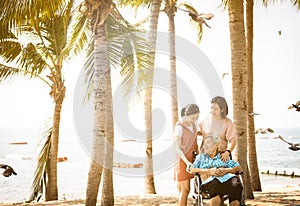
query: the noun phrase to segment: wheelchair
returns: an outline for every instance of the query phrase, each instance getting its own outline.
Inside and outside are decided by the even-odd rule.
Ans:
[[[192,195],[193,201],[191,204],[191,206],[204,206],[204,199],[210,199],[210,193],[209,195],[208,191],[202,191],[201,187],[202,183],[201,176],[199,173],[194,173],[194,194]],[[223,206],[225,205],[225,201],[229,198],[228,195],[223,195],[225,196],[221,197],[221,206]],[[242,186],[243,186],[243,182],[242,177],[243,172],[236,173],[236,174]],[[246,206],[244,195],[243,191],[242,193],[242,196],[240,201],[240,205],[242,206]],[[194,153],[194,157],[196,157],[197,153],[198,152],[192,152]],[[229,158],[233,159],[232,158],[231,153]]]

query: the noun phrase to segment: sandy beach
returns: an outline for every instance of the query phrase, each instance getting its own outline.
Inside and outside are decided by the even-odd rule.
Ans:
[[[255,199],[251,200],[246,200],[246,204],[249,206],[257,206],[261,205],[272,206],[300,206],[300,185],[296,186],[288,186],[281,188],[273,189],[261,192],[254,192]],[[115,196],[115,205],[130,206],[153,206],[151,205],[160,206],[164,206],[177,205],[177,201],[178,199],[177,195],[154,195],[147,194],[143,195]],[[47,202],[33,203],[26,203],[22,202],[7,204],[0,204],[0,205],[5,206],[13,205],[44,206],[50,205],[63,206],[71,205],[76,206],[84,206],[84,200],[80,199],[74,200],[63,200]],[[188,198],[190,203],[193,201],[192,198]],[[100,199],[98,202],[100,206]],[[207,200],[204,201],[207,203]]]

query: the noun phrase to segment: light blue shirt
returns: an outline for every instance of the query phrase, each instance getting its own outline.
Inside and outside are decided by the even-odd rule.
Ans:
[[[241,165],[238,163],[230,159],[227,160],[227,162],[223,162],[221,159],[221,158],[220,154],[217,154],[214,158],[210,158],[207,154],[203,154],[204,153],[197,155],[197,156],[192,166],[192,168],[210,169],[211,168],[222,168],[220,167],[227,168],[233,168]],[[222,183],[223,183],[232,178],[233,177],[237,176],[236,175],[231,173],[227,173],[227,174],[218,177],[212,176],[202,182],[202,185],[211,181],[216,178]]]

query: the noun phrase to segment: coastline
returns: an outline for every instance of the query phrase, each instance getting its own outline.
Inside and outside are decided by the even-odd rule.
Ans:
[[[260,192],[254,192],[255,198],[250,200],[246,200],[246,206],[257,206],[261,205],[272,206],[281,206],[285,205],[296,206],[300,206],[300,185],[296,186],[287,186],[285,187],[272,189]],[[177,205],[178,197],[177,195],[160,195],[144,194],[142,195],[130,195],[116,196],[114,205],[125,206],[148,206],[152,205],[159,206],[166,206]],[[39,206],[45,206],[49,205],[63,206],[71,205],[76,206],[84,206],[84,199],[75,199],[73,200],[62,200],[46,202],[32,203],[16,202],[18,203],[8,203],[0,204],[2,206],[16,205]],[[192,203],[192,198],[189,198],[189,203]],[[100,204],[101,200],[99,199],[97,204],[101,205]],[[204,201],[207,202],[207,200]]]

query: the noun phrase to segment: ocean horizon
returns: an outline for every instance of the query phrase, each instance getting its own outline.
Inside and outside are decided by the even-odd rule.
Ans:
[[[12,176],[8,178],[0,176],[0,203],[10,203],[28,200],[31,192],[31,185],[37,161],[38,149],[38,144],[40,140],[40,133],[39,129],[31,128],[0,128],[0,164],[7,164],[13,167],[18,174],[17,176]],[[59,199],[84,199],[90,162],[89,155],[81,140],[72,129],[61,130],[59,150],[59,157],[67,157],[67,161],[58,163],[58,179]],[[256,139],[258,163],[260,172],[275,171],[281,172],[285,171],[288,173],[295,172],[296,175],[300,175],[300,151],[292,151],[288,149],[288,145],[276,137],[278,133],[288,141],[296,143],[300,142],[300,128],[296,127],[282,127],[280,128],[273,128],[277,134],[258,135]],[[154,178],[157,194],[168,195],[177,194],[176,184],[173,180],[173,171],[172,158],[160,161],[161,156],[167,148],[171,148],[172,144],[172,140],[168,137],[163,137],[153,140],[154,166],[155,174]],[[115,195],[131,195],[144,193],[144,187],[143,168],[114,168],[114,189]],[[114,162],[139,163],[143,163],[143,156],[145,148],[144,142],[130,141],[122,141],[125,139],[119,134],[115,134],[115,153]],[[295,178],[271,175],[260,174],[261,181],[263,189],[282,187],[289,185],[300,185],[300,178]],[[10,143],[25,142],[28,144],[12,144]]]

